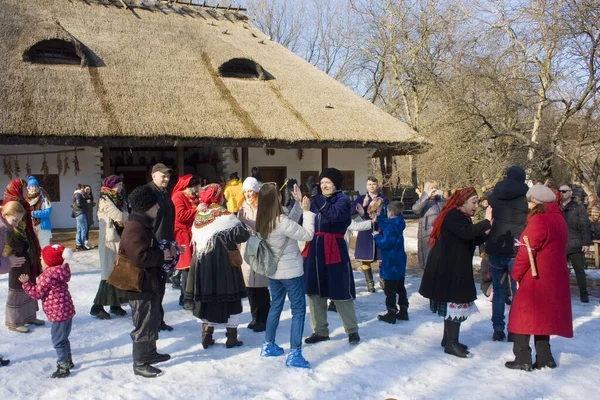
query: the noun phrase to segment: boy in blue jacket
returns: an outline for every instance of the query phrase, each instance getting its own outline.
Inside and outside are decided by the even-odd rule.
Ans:
[[[403,232],[406,226],[405,220],[402,215],[403,205],[400,201],[392,201],[387,206],[387,218],[378,218],[379,231],[374,234],[374,240],[378,248],[382,249],[382,259],[380,269],[380,276],[383,282],[383,287],[386,298],[386,313],[378,315],[379,320],[393,324],[398,320],[408,320],[408,302],[407,293],[404,285],[407,259],[404,247],[404,241]],[[396,295],[398,296],[396,303]]]

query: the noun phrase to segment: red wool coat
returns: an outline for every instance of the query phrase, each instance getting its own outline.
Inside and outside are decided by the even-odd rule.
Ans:
[[[515,334],[548,335],[557,335],[569,338],[573,337],[570,280],[566,257],[568,238],[568,229],[562,213],[557,204],[547,204],[547,211],[542,214],[538,214],[531,217],[520,239],[524,243],[523,237],[527,235],[534,253],[538,276],[534,278],[531,272],[529,257],[526,246],[520,247],[515,260],[512,276],[519,284],[510,312],[508,331]]]
[[[189,197],[182,191],[173,194],[172,199],[175,209],[175,222],[174,226],[176,243],[180,246],[185,247],[185,250],[181,256],[175,269],[182,270],[189,269],[192,257],[192,253],[190,244],[191,240],[191,229],[197,212],[196,209],[199,203],[199,198],[193,199]]]
[[[70,320],[75,314],[75,308],[70,294],[68,290],[68,283],[71,277],[70,266],[66,264],[46,268],[37,279],[36,284],[29,282],[23,283],[23,289],[32,299],[41,300],[43,309],[50,322],[60,322]]]

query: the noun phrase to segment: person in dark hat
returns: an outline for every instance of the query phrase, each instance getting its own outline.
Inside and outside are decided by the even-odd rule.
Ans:
[[[174,231],[175,221],[175,208],[170,195],[167,189],[173,170],[169,168],[163,163],[158,163],[153,166],[151,175],[152,179],[146,186],[150,188],[158,197],[159,210],[153,224],[153,231],[158,241],[165,240],[169,242],[175,241],[175,235]],[[170,331],[174,329],[164,321],[164,310],[162,306],[162,302],[168,278],[167,272],[162,272],[160,277],[161,297],[161,302],[160,311],[162,320],[160,329]]]
[[[509,281],[513,298],[517,289],[516,282],[511,278],[511,274],[518,248],[514,246],[514,240],[519,238],[525,227],[528,214],[528,206],[526,198],[526,194],[529,188],[525,182],[526,172],[520,166],[514,165],[506,169],[506,178],[496,184],[488,199],[494,221],[489,238],[485,245],[489,268],[491,272],[493,290],[492,309],[493,341],[503,341],[506,337],[505,330],[505,306],[507,293],[504,282]],[[508,340],[512,340],[510,333]]]
[[[129,196],[132,212],[129,216],[121,237],[119,252],[128,257],[135,266],[144,269],[141,292],[117,290],[118,296],[123,299],[129,301],[131,309],[134,328],[130,335],[133,341],[133,369],[135,374],[145,377],[154,377],[160,375],[163,371],[151,365],[169,360],[171,355],[157,353],[156,343],[162,319],[161,310],[161,288],[160,283],[162,272],[161,267],[165,260],[169,260],[172,256],[168,250],[162,251],[158,246],[158,241],[154,233],[154,222],[160,210],[159,202],[160,198],[156,191],[148,185],[144,185],[133,190]]]
[[[314,237],[306,246],[302,253],[304,257],[304,268],[305,290],[308,297],[313,334],[304,341],[309,344],[329,340],[329,333],[327,319],[327,298],[331,299],[334,303],[348,337],[350,344],[358,344],[360,340],[354,303],[356,297],[355,284],[347,247],[344,235],[351,222],[351,201],[341,190],[344,175],[336,168],[325,168],[319,177],[319,184],[308,188],[311,198],[311,211],[317,215]]]

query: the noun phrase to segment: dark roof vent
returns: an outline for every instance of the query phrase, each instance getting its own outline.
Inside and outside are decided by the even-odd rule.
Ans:
[[[82,65],[82,60],[74,44],[71,42],[59,39],[50,39],[38,42],[27,50],[24,55],[24,61],[28,61],[32,63],[40,64],[67,65]]]
[[[234,58],[222,64],[219,68],[219,75],[223,77],[262,80],[267,80],[274,78],[257,63],[252,60],[244,58]]]

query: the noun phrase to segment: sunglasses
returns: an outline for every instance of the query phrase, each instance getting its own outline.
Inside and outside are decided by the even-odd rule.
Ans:
[[[572,191],[570,190],[559,190],[559,192],[564,194]]]

